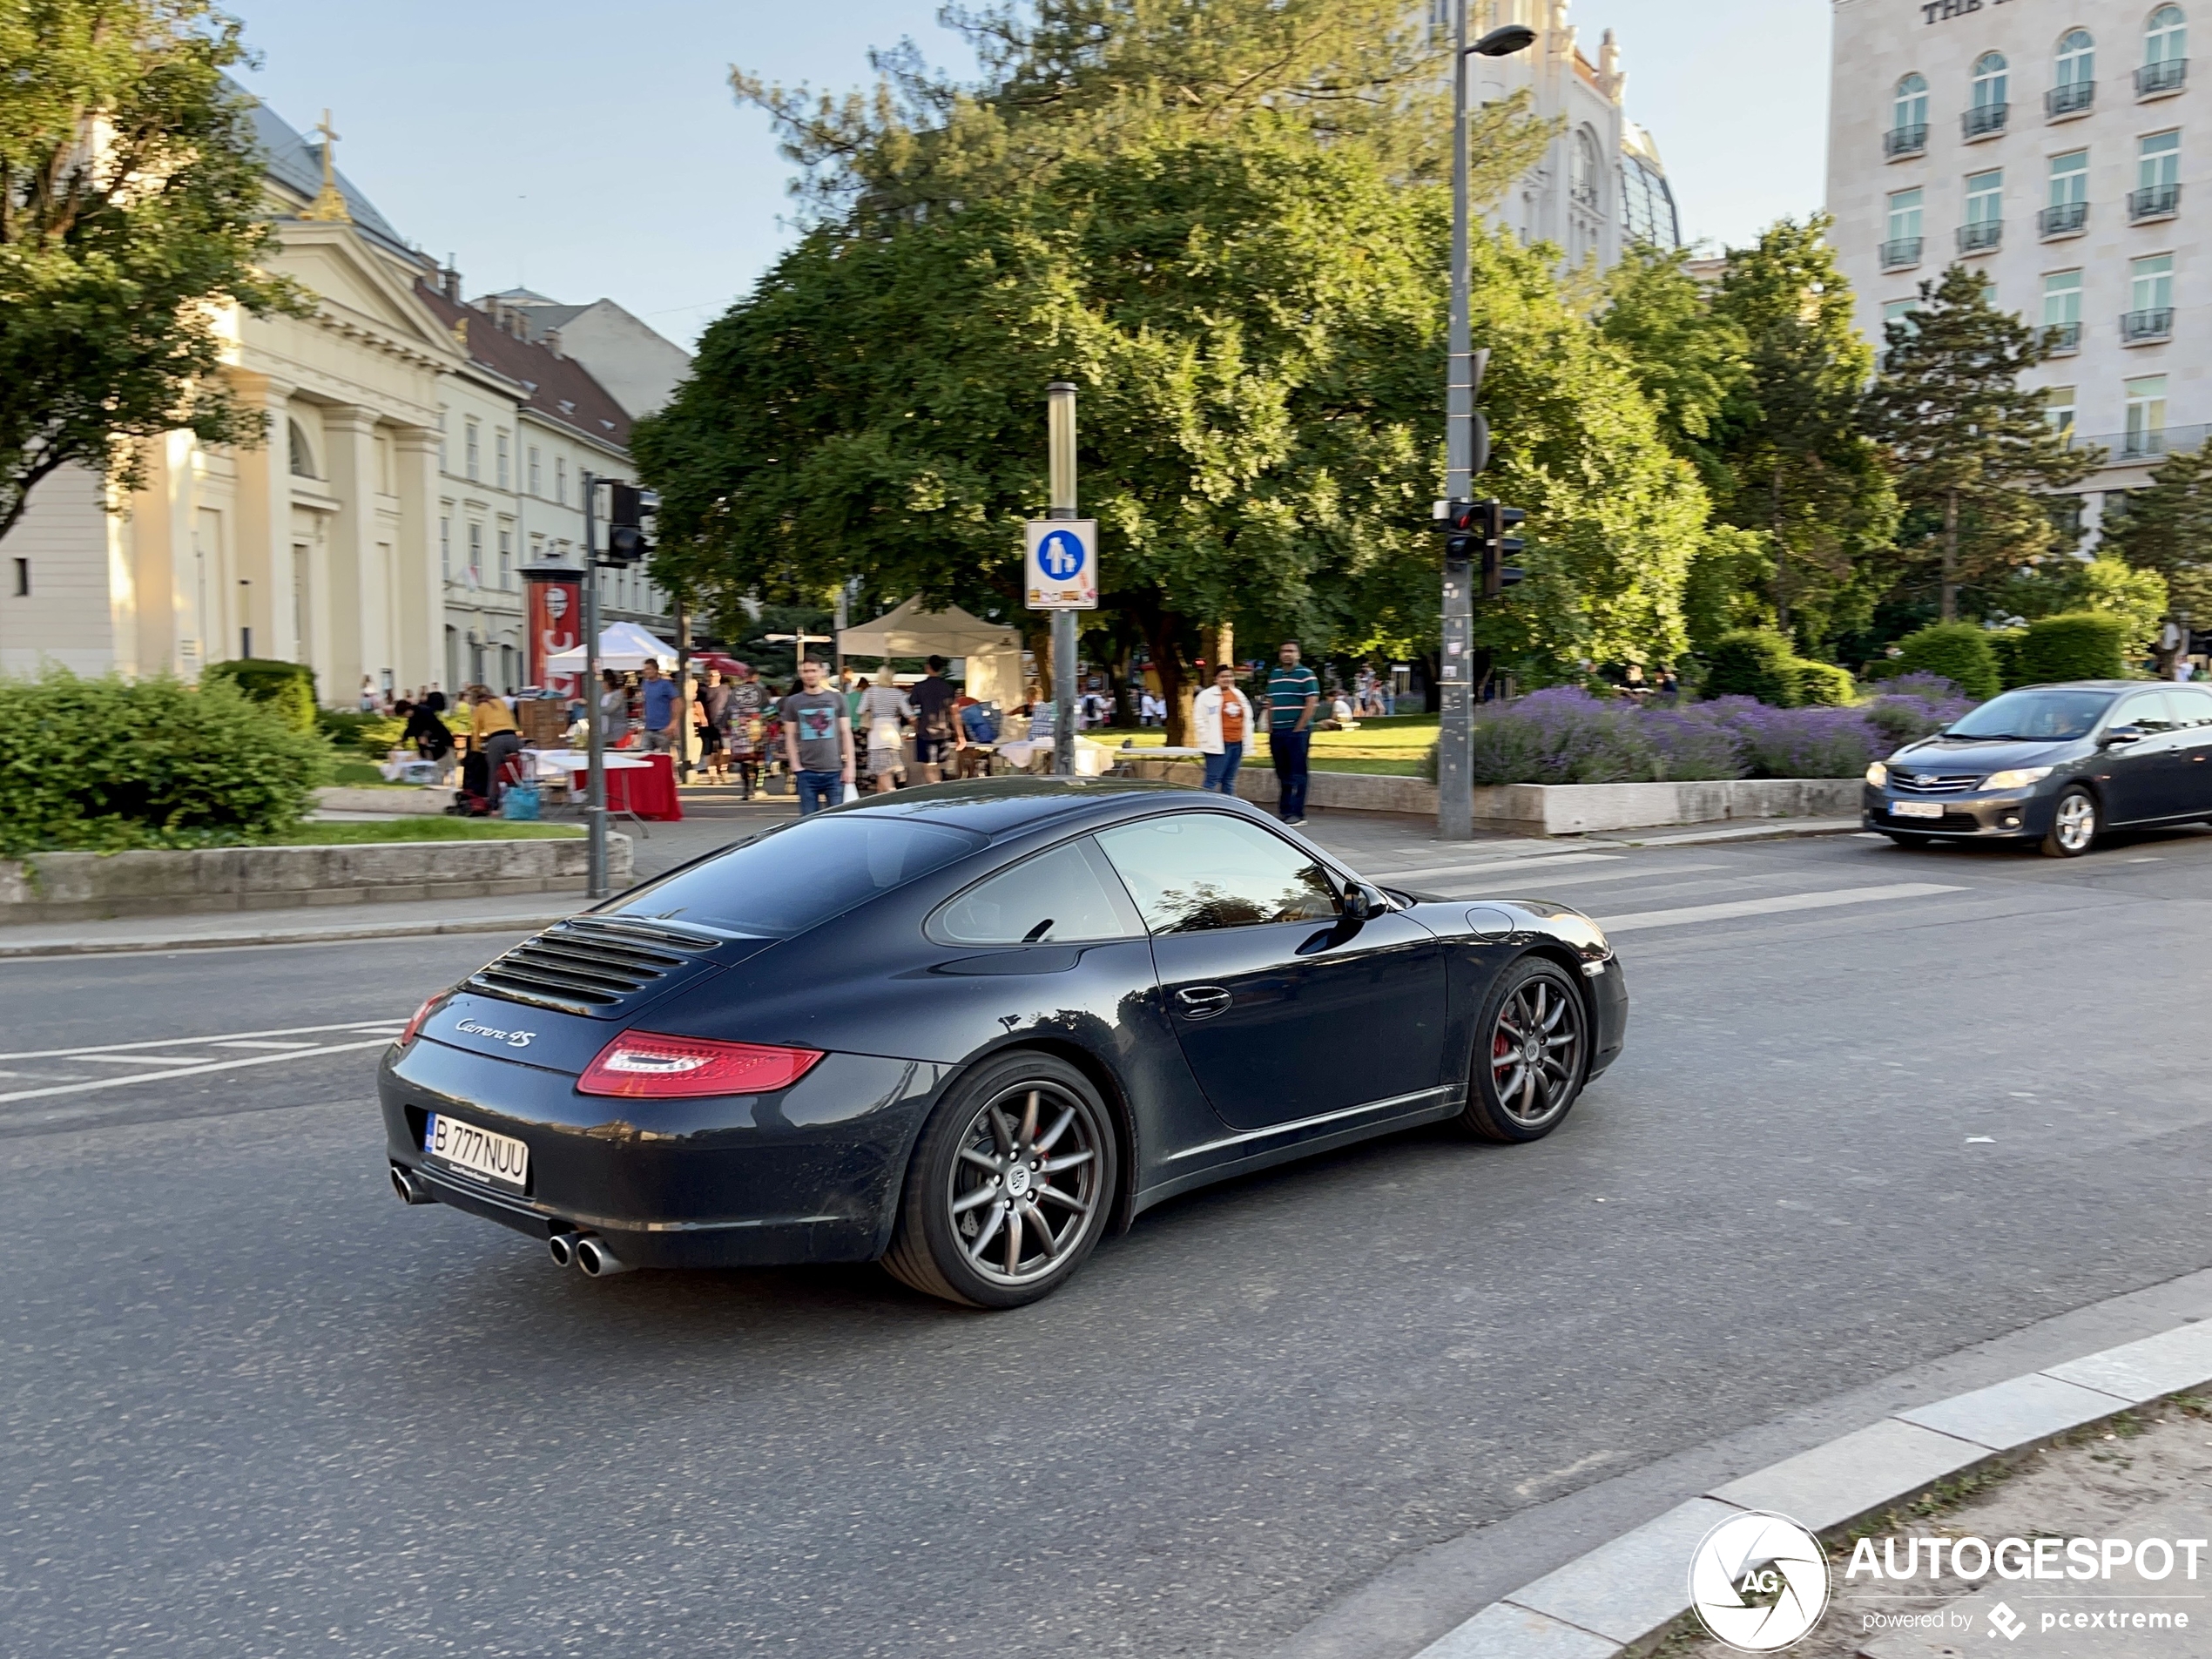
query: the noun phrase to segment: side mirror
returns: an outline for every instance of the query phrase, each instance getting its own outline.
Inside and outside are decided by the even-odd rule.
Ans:
[[[2129,745],[2139,741],[2146,735],[2138,725],[2123,725],[2110,728],[2104,733],[2100,740],[2101,745],[2107,746]]]
[[[1343,914],[1345,919],[1356,922],[1364,922],[1372,917],[1379,911],[1378,895],[1365,884],[1355,881],[1348,884],[1343,896]]]

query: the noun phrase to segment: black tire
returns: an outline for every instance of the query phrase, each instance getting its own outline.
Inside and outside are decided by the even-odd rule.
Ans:
[[[1885,831],[1885,834],[1898,846],[1908,849],[1925,848],[1932,844],[1935,838],[1924,834]]]
[[[1503,972],[1485,1000],[1471,1054],[1466,1106],[1459,1121],[1467,1132],[1486,1141],[1512,1143],[1533,1142],[1552,1132],[1568,1114],[1588,1074],[1591,1036],[1588,1003],[1568,971],[1542,957],[1523,957]]]
[[[2102,829],[2101,808],[2094,793],[2077,784],[2064,790],[2056,803],[2052,827],[2039,845],[2039,850],[2047,856],[2067,858],[2081,856],[2091,850]]]
[[[919,1291],[963,1305],[990,1309],[1022,1307],[1049,1294],[1073,1276],[1104,1231],[1116,1189],[1117,1151],[1109,1113],[1089,1079],[1067,1061],[1034,1050],[1016,1050],[986,1062],[951,1089],[927,1121],[909,1167],[894,1238],[883,1264],[895,1278]]]

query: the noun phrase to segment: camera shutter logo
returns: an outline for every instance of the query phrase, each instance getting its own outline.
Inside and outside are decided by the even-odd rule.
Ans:
[[[1725,1645],[1746,1652],[1774,1652],[1792,1645],[1811,1631],[1826,1608],[1830,1590],[1828,1561],[1817,1537],[1798,1523],[1779,1515],[1750,1512],[1721,1522],[1706,1534],[1693,1554],[1689,1573],[1689,1598],[1707,1631]]]

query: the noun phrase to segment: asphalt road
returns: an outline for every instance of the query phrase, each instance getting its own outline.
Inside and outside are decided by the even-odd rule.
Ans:
[[[485,936],[0,964],[0,1205],[9,1244],[0,1319],[0,1650],[10,1655],[1012,1656],[1264,1654],[1407,1553],[1979,1339],[2210,1264],[2212,833],[2126,842],[2073,864],[1985,849],[1908,853],[1871,839],[1549,852],[1541,863],[1420,878],[1449,893],[1548,894],[1615,922],[1635,1004],[1628,1054],[1549,1141],[1507,1150],[1422,1130],[1191,1197],[1150,1213],[1057,1298],[1013,1315],[954,1312],[864,1268],[583,1278],[518,1237],[444,1208],[404,1209],[387,1190],[368,1082],[378,1033],[501,944]],[[1517,849],[1439,847],[1351,830],[1376,870],[1474,864]]]

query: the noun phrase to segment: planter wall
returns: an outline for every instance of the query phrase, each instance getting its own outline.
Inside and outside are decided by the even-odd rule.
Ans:
[[[1852,779],[1769,779],[1566,786],[1517,785],[1480,786],[1474,791],[1475,823],[1481,827],[1522,834],[1567,835],[1735,819],[1858,816],[1862,781]],[[1438,809],[1436,786],[1417,778],[1316,771],[1311,772],[1307,803],[1313,807],[1434,816]],[[1134,775],[1198,786],[1204,772],[1196,761],[1136,759],[1128,763]],[[1273,772],[1263,765],[1239,770],[1239,798],[1271,806],[1278,798]]]
[[[537,892],[583,892],[586,880],[587,840],[582,836],[562,839],[128,852],[112,854],[64,853],[35,854],[24,861],[0,860],[0,925],[422,900],[460,900]],[[631,848],[628,836],[609,834],[609,871],[617,889],[631,880]]]
[[[457,792],[449,788],[401,788],[332,785],[316,790],[317,807],[322,810],[406,816],[442,814],[454,801]]]

